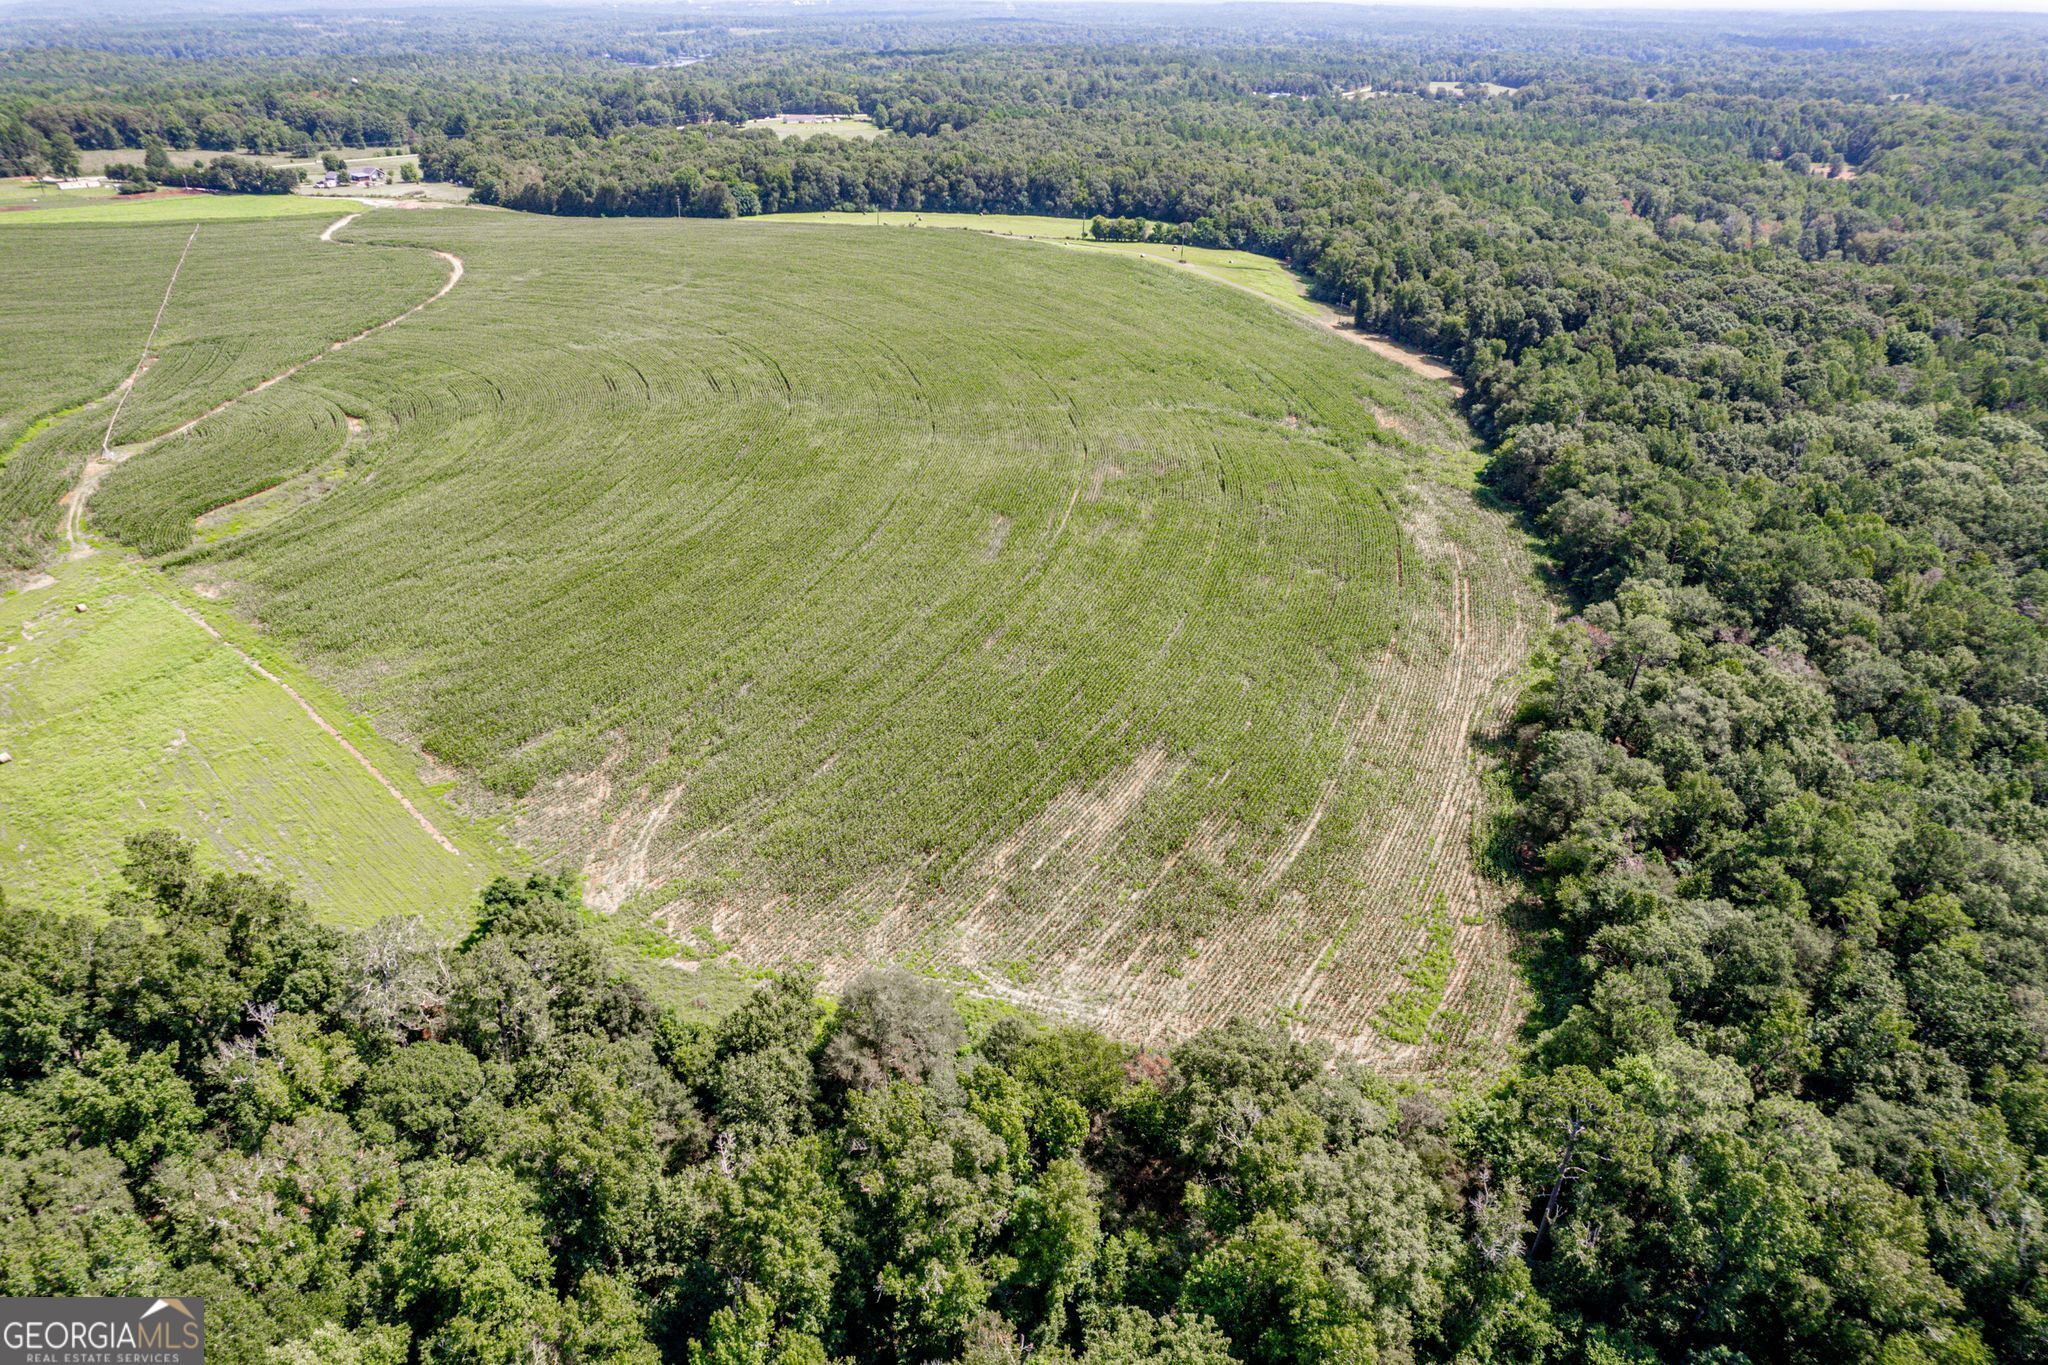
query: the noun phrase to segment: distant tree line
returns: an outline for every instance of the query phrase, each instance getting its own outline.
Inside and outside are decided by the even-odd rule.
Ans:
[[[184,167],[174,164],[161,144],[152,141],[141,164],[110,162],[105,169],[107,177],[141,189],[167,185],[232,193],[261,194],[287,194],[304,182],[305,176],[300,170],[266,164],[227,154]]]

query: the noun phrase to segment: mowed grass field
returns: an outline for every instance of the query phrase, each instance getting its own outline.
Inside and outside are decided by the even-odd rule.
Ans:
[[[64,191],[18,182],[0,182],[0,232],[8,232],[7,250],[16,248],[11,229],[87,223],[140,224],[255,221],[333,213],[333,206],[298,194],[268,195],[165,192],[140,196],[121,196],[115,187]]]
[[[463,925],[476,890],[500,860],[491,842],[447,809],[413,776],[417,762],[380,738],[331,694],[273,653],[264,666],[284,673],[457,847],[446,849],[283,690],[257,674],[190,615],[205,605],[132,562],[104,554],[56,565],[53,585],[0,598],[0,741],[12,758],[0,771],[0,882],[12,902],[57,910],[92,910],[104,900],[125,833],[155,825],[172,826],[207,845],[215,864],[286,877],[328,917],[359,925],[391,913],[419,913],[444,930]],[[234,631],[248,649],[262,648],[224,616],[213,628]]]
[[[504,810],[527,847],[586,869],[594,896],[766,964],[818,960],[836,981],[872,960],[901,961],[1006,999],[1158,1039],[1244,1012],[1397,1064],[1434,1067],[1493,1055],[1519,1014],[1499,896],[1473,866],[1486,811],[1470,733],[1498,720],[1541,614],[1520,543],[1472,498],[1473,465],[1441,392],[1245,292],[1166,270],[973,233],[831,232],[765,223],[568,221],[459,210],[369,214],[306,259],[437,269],[429,249],[462,257],[463,283],[429,309],[225,410],[113,471],[91,508],[95,522],[212,586],[366,710],[468,777],[467,798]],[[194,522],[273,482],[291,505],[213,540]]]
[[[870,228],[938,228],[980,232],[1044,242],[1068,248],[1124,256],[1169,265],[1203,277],[1249,291],[1299,316],[1321,318],[1331,311],[1309,297],[1306,283],[1277,259],[1250,252],[1146,242],[1102,242],[1086,238],[1087,219],[1032,215],[943,213],[895,211],[859,213],[829,211],[780,214],[744,220],[748,222]]]
[[[876,125],[867,115],[849,115],[823,123],[790,123],[777,116],[748,120],[744,126],[749,129],[766,129],[774,133],[778,138],[826,136],[866,140],[881,136],[885,130]]]

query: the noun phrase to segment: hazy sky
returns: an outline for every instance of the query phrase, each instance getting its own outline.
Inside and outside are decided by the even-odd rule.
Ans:
[[[1156,0],[1229,10],[1275,3],[1340,5],[1359,8],[1543,11],[1763,14],[1828,14],[1841,16],[1845,26],[1853,26],[1856,16],[1900,12],[2048,14],[2048,0],[1704,0]],[[263,13],[333,8],[337,0],[228,0],[228,8]],[[156,7],[131,0],[84,0],[80,10],[124,17]],[[613,0],[624,11],[717,7],[720,0],[686,0],[680,5],[671,0]],[[0,0],[0,14],[49,11],[49,0]],[[367,0],[365,8],[432,7],[438,0]],[[511,7],[588,4],[590,0],[499,0]],[[210,7],[173,2],[167,8],[179,12]],[[1057,7],[1091,0],[1035,0]],[[444,0],[466,8],[475,6],[478,0]],[[1013,0],[1016,8],[1032,8],[1034,0]],[[860,0],[843,0],[847,8],[860,8]],[[1134,0],[1108,0],[1112,3],[1130,3]]]
[[[1388,0],[1393,7],[1436,9],[1561,10],[1626,12],[1631,11],[1800,14],[1880,15],[1887,12],[2020,13],[2048,13],[2048,0],[1880,0],[1879,4],[1868,0],[1756,0],[1611,0],[1610,4],[1592,0]],[[1372,4],[1374,0],[1284,0],[1288,3]],[[1213,0],[1220,7],[1265,3],[1269,0]]]

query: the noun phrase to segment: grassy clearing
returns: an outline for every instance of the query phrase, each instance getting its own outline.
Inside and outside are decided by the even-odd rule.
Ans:
[[[140,165],[146,154],[142,149],[114,148],[110,149],[82,149],[79,153],[80,173],[87,176],[102,176],[113,164]],[[236,153],[228,153],[195,148],[191,149],[167,149],[166,154],[173,165],[181,167],[200,165],[224,154],[235,155],[244,159],[265,162],[276,162],[284,158]]]
[[[1084,237],[1088,220],[1030,215],[890,212],[864,213],[821,212],[780,214],[747,221],[774,223],[797,223],[840,226],[947,228],[992,233],[1164,264],[1257,294],[1297,315],[1314,318],[1333,316],[1333,311],[1309,298],[1306,283],[1279,260],[1249,252],[1155,243],[1097,242]]]
[[[285,692],[257,675],[176,606],[204,607],[137,564],[104,554],[55,566],[55,585],[0,598],[0,743],[14,760],[0,769],[0,882],[13,902],[69,911],[96,909],[115,883],[120,837],[143,825],[168,824],[207,844],[222,864],[291,878],[324,917],[361,924],[388,913],[419,910],[449,929],[461,924],[474,891],[501,860],[486,832],[469,827],[420,782],[409,760],[322,687],[267,650],[260,657],[310,700],[463,851],[453,856],[438,845],[336,741],[317,728]],[[263,647],[228,620],[214,622],[253,652]]]
[[[328,149],[323,155],[338,155],[351,167],[373,166],[383,168],[387,175],[395,179],[402,165],[409,162],[417,164],[417,155],[410,150],[381,150],[373,152],[363,149]],[[308,158],[281,157],[273,159],[275,164],[303,171],[310,177],[317,178],[323,174],[326,168],[319,155]]]
[[[259,485],[352,464],[355,474],[279,516],[172,560],[211,582],[511,810],[525,842],[588,868],[597,898],[762,963],[817,959],[836,977],[877,958],[905,962],[1014,1003],[1087,1017],[1131,1036],[1163,1036],[1240,1012],[1284,1019],[1355,1050],[1428,1066],[1503,1038],[1517,1014],[1505,935],[1469,865],[1477,787],[1467,735],[1496,714],[1534,612],[1518,545],[1469,499],[1473,455],[1442,439],[1455,429],[1442,391],[1186,270],[1127,270],[1090,248],[1058,255],[977,234],[834,233],[770,224],[545,220],[461,211],[365,217],[344,239],[456,251],[470,271],[448,299],[114,471],[93,510],[103,526],[157,535]],[[1385,1036],[1373,1022],[1429,946],[1414,908],[1451,906],[1454,962],[1425,1045]],[[359,447],[334,427],[333,412],[365,419]]]
[[[1126,255],[1148,262],[1160,263],[1256,294],[1298,316],[1319,319],[1333,314],[1331,309],[1309,298],[1305,283],[1279,260],[1247,252],[1188,246],[1178,247],[1147,243],[1065,242],[1061,246],[1116,255]]]
[[[19,211],[114,200],[119,192],[112,186],[62,191],[35,178],[0,178],[0,210]]]
[[[225,152],[202,149],[169,149],[166,154],[174,165],[184,167],[202,165],[224,155],[265,165],[298,168],[316,174],[324,169],[319,156],[301,157],[285,153],[263,154],[238,151]],[[140,165],[146,155],[141,148],[82,150],[79,155],[81,173],[88,176],[105,174],[107,168],[114,164]],[[393,169],[403,161],[415,159],[411,151],[338,147],[322,149],[323,154],[338,154],[352,165],[374,164]]]
[[[788,123],[779,116],[749,120],[743,125],[749,129],[767,129],[780,138],[805,138],[824,136],[866,140],[881,136],[885,132],[866,115],[852,115],[840,118],[828,123]]]

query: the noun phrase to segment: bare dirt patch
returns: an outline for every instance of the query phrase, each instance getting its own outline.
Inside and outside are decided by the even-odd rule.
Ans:
[[[1006,515],[997,513],[992,515],[983,556],[985,560],[993,561],[999,556],[1007,543],[1012,530],[1012,519]]]
[[[1087,488],[1083,496],[1087,502],[1094,503],[1101,499],[1106,484],[1124,477],[1125,471],[1120,465],[1109,461],[1103,461],[1097,463],[1090,471]]]
[[[1445,382],[1459,395],[1466,389],[1455,370],[1441,361],[1384,334],[1361,330],[1339,314],[1324,318],[1323,325],[1333,332],[1363,346],[1375,354],[1419,376]]]
[[[1375,404],[1371,410],[1377,424],[1411,441],[1424,441],[1428,439],[1415,422],[1404,415],[1392,412]]]

